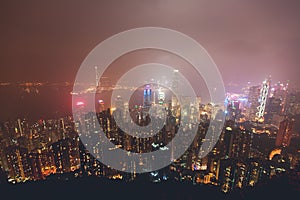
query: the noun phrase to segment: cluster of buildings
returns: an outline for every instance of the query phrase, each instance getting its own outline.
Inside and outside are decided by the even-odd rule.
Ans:
[[[24,119],[19,119],[16,121],[8,121],[0,124],[0,135],[1,139],[0,156],[1,169],[5,172],[8,182],[16,183],[31,180],[40,180],[44,179],[51,174],[71,172],[80,168],[79,149],[79,140],[78,135],[74,130],[70,116],[64,118],[45,120],[40,120],[31,125]]]
[[[42,180],[56,175],[71,174],[75,177],[82,176],[94,176],[133,181],[142,177],[147,181],[157,182],[170,181],[181,181],[193,184],[207,184],[216,186],[226,193],[238,188],[250,187],[267,181],[271,178],[282,174],[297,173],[299,177],[300,149],[296,144],[299,137],[299,129],[295,128],[300,112],[300,92],[288,90],[288,86],[281,83],[271,85],[271,79],[267,79],[259,86],[248,87],[247,95],[229,94],[225,102],[226,110],[221,105],[202,104],[200,99],[170,95],[161,88],[146,84],[143,89],[143,99],[141,105],[131,107],[123,102],[122,97],[118,96],[113,107],[105,108],[104,103],[99,101],[99,113],[89,113],[80,112],[78,118],[67,117],[48,120],[40,120],[31,125],[24,119],[0,123],[0,156],[1,176],[9,182],[15,183],[33,180]],[[104,155],[98,143],[80,140],[81,133],[86,136],[98,134],[97,123],[107,137],[115,146],[111,151],[121,148],[129,152],[144,153],[160,150],[166,151],[169,159],[173,162],[165,168],[142,175],[134,172],[130,173],[121,172],[104,165],[100,162]],[[180,158],[174,159],[175,146],[166,147],[176,135],[180,125],[187,138],[193,130],[197,131],[196,136],[189,147]],[[157,133],[153,134],[149,132],[149,137],[138,138],[127,133],[119,127],[118,123],[132,132],[136,131],[132,123],[141,126],[146,126],[151,122],[155,127],[163,123],[163,128]],[[215,133],[222,132],[217,142],[214,138],[205,138],[206,134],[209,128]],[[212,150],[207,154],[201,145],[207,141]],[[152,106],[151,115],[156,119],[150,119],[149,110]],[[225,115],[225,124],[222,124],[220,119]],[[178,98],[185,103],[180,106]],[[78,104],[79,108],[85,104]],[[155,109],[157,104],[159,109]]]

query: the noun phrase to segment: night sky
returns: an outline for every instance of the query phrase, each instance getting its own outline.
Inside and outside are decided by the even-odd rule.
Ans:
[[[187,1],[177,0],[125,0],[89,1],[80,0],[64,1],[35,1],[29,0],[25,1],[3,0],[0,3],[0,22],[1,26],[0,49],[0,82],[33,81],[66,82],[65,81],[73,82],[77,71],[87,54],[99,43],[112,35],[128,29],[139,27],[154,26],[169,28],[185,33],[198,41],[206,49],[220,69],[226,86],[230,83],[244,84],[249,81],[259,83],[270,73],[274,81],[280,81],[290,80],[291,84],[296,86],[300,84],[299,73],[300,53],[300,0],[256,0],[248,1],[228,0],[224,1],[216,0],[191,0]]]

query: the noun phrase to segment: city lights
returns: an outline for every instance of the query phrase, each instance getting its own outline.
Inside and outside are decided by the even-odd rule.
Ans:
[[[178,0],[134,1],[110,0],[104,1],[0,1],[0,19],[1,23],[0,54],[0,199],[63,199],[174,200],[196,199],[221,200],[300,199],[300,55],[300,0],[283,1],[266,0],[238,1],[234,0],[218,1],[182,1]]]

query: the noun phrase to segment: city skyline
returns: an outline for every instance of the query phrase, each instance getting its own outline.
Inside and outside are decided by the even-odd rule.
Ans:
[[[114,151],[119,148],[123,148],[127,151],[141,153],[160,149],[167,152],[174,147],[167,145],[177,132],[172,127],[187,123],[185,134],[189,135],[191,130],[188,124],[194,123],[193,114],[199,117],[199,126],[196,138],[186,152],[174,161],[166,168],[155,170],[143,178],[144,182],[166,182],[170,181],[189,182],[195,185],[212,185],[229,194],[239,188],[255,187],[262,182],[272,180],[272,177],[281,177],[286,173],[291,176],[298,170],[300,158],[298,154],[297,145],[299,141],[299,126],[294,129],[294,123],[299,123],[300,93],[288,93],[284,85],[268,89],[267,103],[263,121],[260,120],[259,107],[251,107],[252,104],[259,101],[264,85],[259,89],[255,86],[251,87],[248,94],[254,96],[244,103],[245,96],[229,95],[226,113],[226,121],[222,129],[222,133],[218,139],[217,143],[209,154],[203,157],[195,155],[204,153],[201,147],[205,135],[208,130],[206,124],[212,123],[212,119],[220,117],[217,111],[221,108],[217,105],[199,103],[199,111],[193,109],[193,103],[190,108],[185,105],[181,108],[176,105],[176,101],[162,98],[162,104],[167,109],[168,117],[164,129],[150,139],[133,139],[118,129],[115,120],[119,117],[127,119],[121,123],[130,123],[130,117],[126,117],[125,110],[117,110],[121,107],[126,106],[119,96],[117,109],[102,109],[96,113],[80,111],[78,118],[73,119],[69,116],[50,119],[42,119],[32,124],[23,119],[19,119],[2,123],[0,127],[0,133],[2,145],[1,150],[1,167],[8,175],[8,182],[15,184],[25,182],[52,179],[57,174],[71,174],[71,179],[87,176],[93,176],[107,178],[112,180],[135,181],[140,175],[134,171],[130,174],[107,167],[102,162],[105,156],[103,150],[104,146],[99,146],[95,143],[88,144],[90,136],[98,133],[96,124],[99,123],[101,127],[114,144],[114,148],[109,147],[109,151]],[[152,106],[161,103],[152,98],[155,92],[160,90],[145,84],[143,101],[139,107],[130,109],[132,120],[139,124],[144,122],[140,110],[146,108],[151,101]],[[174,175],[174,169],[182,171],[181,175]],[[85,106],[83,102],[76,104],[80,109]],[[183,110],[182,114],[178,115],[178,109]],[[217,129],[218,125],[214,122],[212,126]],[[287,103],[283,99],[288,94]],[[179,119],[172,122],[173,117]],[[86,149],[91,144],[93,148]],[[129,132],[134,129],[129,127]],[[137,92],[143,93],[143,89]],[[288,121],[286,117],[293,120]],[[122,164],[126,166],[126,162]]]
[[[4,0],[0,4],[0,22],[2,26],[0,45],[0,197],[22,197],[81,199],[91,198],[132,199],[168,199],[173,200],[206,198],[215,199],[274,199],[297,198],[300,193],[300,90],[299,70],[300,34],[300,0],[254,0],[250,1],[232,0],[152,0],[110,0],[88,1],[81,0],[49,1],[30,0],[26,1]]]

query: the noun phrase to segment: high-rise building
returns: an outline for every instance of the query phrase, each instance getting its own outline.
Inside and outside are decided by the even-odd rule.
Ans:
[[[259,105],[260,88],[260,86],[253,86],[249,88],[248,101],[248,108],[247,112],[248,118],[252,121],[254,121],[256,117],[257,109]]]
[[[282,100],[274,97],[275,96],[268,98],[266,107],[265,112],[265,117],[264,115],[265,120],[264,120],[265,122],[270,124],[273,123],[273,116],[276,115],[280,115],[280,114],[282,110]]]
[[[50,149],[54,156],[54,160],[56,169],[57,172],[61,173],[66,172],[70,172],[80,168],[79,149],[79,142],[78,138],[66,138],[66,139],[58,141],[58,142],[51,144]]]
[[[260,91],[259,103],[260,105],[258,107],[258,113],[257,111],[256,115],[259,120],[262,119],[263,119],[265,112],[266,103],[268,98],[270,85],[271,83],[271,81],[270,76],[268,79],[264,80]]]
[[[294,126],[294,120],[292,119],[287,118],[280,122],[278,133],[276,139],[276,146],[281,146],[285,147],[289,146],[292,134],[293,124]]]
[[[236,167],[237,161],[233,159],[222,159],[220,162],[220,173],[221,181],[220,185],[221,187],[221,191],[225,193],[229,192],[234,189],[235,185],[236,175]]]
[[[99,79],[98,66],[95,66],[95,82],[97,88],[99,84]]]
[[[178,94],[179,82],[179,75],[178,77],[179,70],[175,69],[173,72],[173,76],[172,85],[171,84],[172,89],[175,94]]]
[[[235,121],[235,120],[239,119],[240,115],[241,115],[240,102],[238,101],[228,101],[230,102],[227,107],[226,118],[227,120],[231,120]]]
[[[101,176],[104,172],[103,170],[103,166],[96,158],[92,156],[82,143],[83,142],[79,142],[80,160],[81,169],[81,173],[89,175]]]
[[[39,150],[38,153],[39,160],[41,173],[42,173],[43,177],[49,176],[50,174],[54,174],[56,173],[56,169],[55,164],[53,152],[50,152],[46,149],[42,150]]]
[[[144,89],[143,102],[143,106],[146,108],[151,106],[152,102],[152,90],[150,85],[148,84],[147,84]]]
[[[252,136],[250,131],[243,128],[242,127],[236,128],[227,127],[224,134],[223,138],[225,146],[225,156],[229,158],[241,158],[243,159],[248,158],[250,151],[252,140]]]
[[[221,159],[220,162],[220,178],[221,176],[220,181],[221,190],[226,193],[231,191],[236,188],[243,188],[246,186],[253,186],[263,179],[267,176],[268,176],[268,170],[266,166],[263,166],[259,160],[249,159],[239,160],[241,159]]]
[[[43,175],[41,168],[40,155],[40,153],[36,152],[30,152],[28,158],[29,156],[29,163],[31,170],[31,180],[40,180],[46,178]]]
[[[27,161],[28,149],[13,145],[6,148],[6,152],[7,152],[6,156],[9,167],[8,177],[9,181],[18,182],[25,181],[29,179],[30,173],[28,168],[27,170],[28,164],[27,166]]]
[[[165,93],[166,92],[162,91],[162,89],[159,89],[158,92],[158,103],[161,105],[165,103]]]
[[[288,82],[285,84],[278,82],[272,89],[273,93],[273,97],[276,99],[279,99],[281,102],[281,109],[279,114],[283,114],[283,115],[287,114],[287,110],[288,106],[287,107],[288,97],[288,92],[289,84]]]
[[[253,186],[260,181],[262,174],[262,166],[260,166],[260,162],[257,160],[253,159],[249,159],[247,163],[247,168],[248,174],[247,181],[249,186]],[[265,172],[266,174],[266,171]]]
[[[178,93],[179,83],[179,70],[175,69],[173,72],[173,78],[171,83],[172,95],[171,99],[172,107],[174,107],[178,105],[178,101],[180,101],[177,99],[179,98],[181,97],[177,96],[179,97],[177,98],[178,97],[175,96],[180,94]]]

